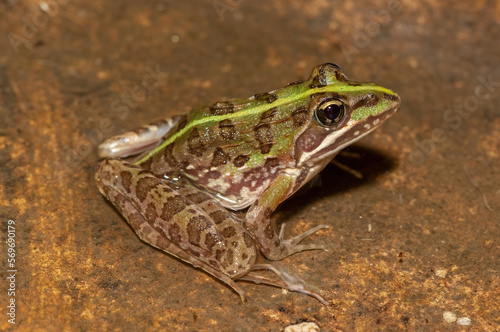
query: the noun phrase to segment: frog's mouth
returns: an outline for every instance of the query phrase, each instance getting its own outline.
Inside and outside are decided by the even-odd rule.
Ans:
[[[329,128],[319,127],[311,128],[298,138],[296,143],[297,157],[297,166],[308,164],[315,164],[319,161],[328,158],[332,158],[341,150],[365,136],[381,125],[399,109],[399,103],[396,103],[383,112],[376,115],[372,115],[362,120],[352,120],[342,128],[334,132],[327,129]]]

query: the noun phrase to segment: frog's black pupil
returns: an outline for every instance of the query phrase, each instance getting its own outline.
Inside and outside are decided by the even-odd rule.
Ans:
[[[328,106],[323,110],[323,112],[324,116],[328,119],[332,121],[336,121],[339,116],[341,112],[341,109],[339,105],[333,104]]]

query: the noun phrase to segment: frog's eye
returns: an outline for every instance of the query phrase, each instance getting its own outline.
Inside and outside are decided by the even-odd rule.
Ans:
[[[344,117],[346,113],[345,106],[343,102],[337,99],[331,99],[323,102],[319,105],[315,112],[315,116],[317,121],[321,124],[325,126],[334,126],[338,124]]]

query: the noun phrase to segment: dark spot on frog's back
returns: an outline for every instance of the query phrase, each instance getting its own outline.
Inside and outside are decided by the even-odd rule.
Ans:
[[[209,107],[210,113],[213,115],[223,115],[234,112],[234,105],[230,102],[226,101],[224,102],[217,102]]]
[[[254,127],[255,135],[256,139],[260,144],[260,149],[262,154],[266,154],[269,153],[274,143],[273,142],[273,136],[271,131],[271,127],[267,124],[262,124]]]
[[[188,147],[189,151],[199,157],[202,156],[202,155],[205,150],[204,142],[203,142],[202,138],[201,138],[197,128],[193,128],[193,129],[188,139]]]
[[[255,94],[254,97],[256,100],[261,101],[265,101],[268,103],[272,103],[278,99],[278,96],[275,94],[271,94],[267,92],[265,93]]]
[[[211,164],[212,167],[216,167],[220,165],[226,164],[230,159],[229,155],[223,151],[223,149],[219,147],[217,147],[214,152],[213,154],[213,158]]]
[[[272,122],[273,118],[276,114],[277,112],[277,108],[273,108],[263,113],[260,117],[259,125],[260,124],[262,124]]]
[[[303,108],[301,108],[292,112],[292,117],[294,126],[296,127],[300,127],[306,123],[309,119],[308,113],[307,109]]]
[[[262,154],[268,154],[270,152],[273,145],[272,143],[261,143],[260,145],[260,149]]]
[[[246,155],[238,155],[233,161],[234,166],[238,168],[239,168],[243,166],[249,161],[250,157]]]
[[[219,128],[220,136],[226,140],[230,140],[234,139],[235,135],[235,131],[234,126],[231,121],[232,120],[227,119],[222,121],[219,124]]]
[[[254,127],[254,129],[257,141],[261,142],[265,141],[269,141],[273,139],[273,138],[269,124],[259,124]]]

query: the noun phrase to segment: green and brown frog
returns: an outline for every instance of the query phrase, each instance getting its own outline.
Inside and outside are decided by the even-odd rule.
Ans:
[[[393,91],[372,83],[362,83],[349,80],[336,64],[325,64],[315,67],[309,79],[292,83],[281,89],[255,95],[246,99],[233,99],[195,108],[186,115],[173,117],[109,139],[99,146],[99,155],[104,158],[96,175],[99,190],[121,213],[143,241],[201,269],[228,284],[245,300],[245,293],[234,281],[244,280],[270,284],[311,295],[326,303],[320,295],[289,279],[270,264],[256,264],[257,247],[268,260],[280,260],[292,254],[307,250],[324,249],[320,244],[302,244],[302,240],[327,226],[319,225],[298,236],[288,239],[284,237],[284,222],[279,230],[270,216],[276,208],[322,170],[339,151],[373,131],[394,114],[400,106],[400,98]],[[272,280],[261,275],[255,270],[270,269],[280,276],[282,280]],[[118,159],[138,154],[134,162]],[[243,217],[232,212],[247,209]]]

